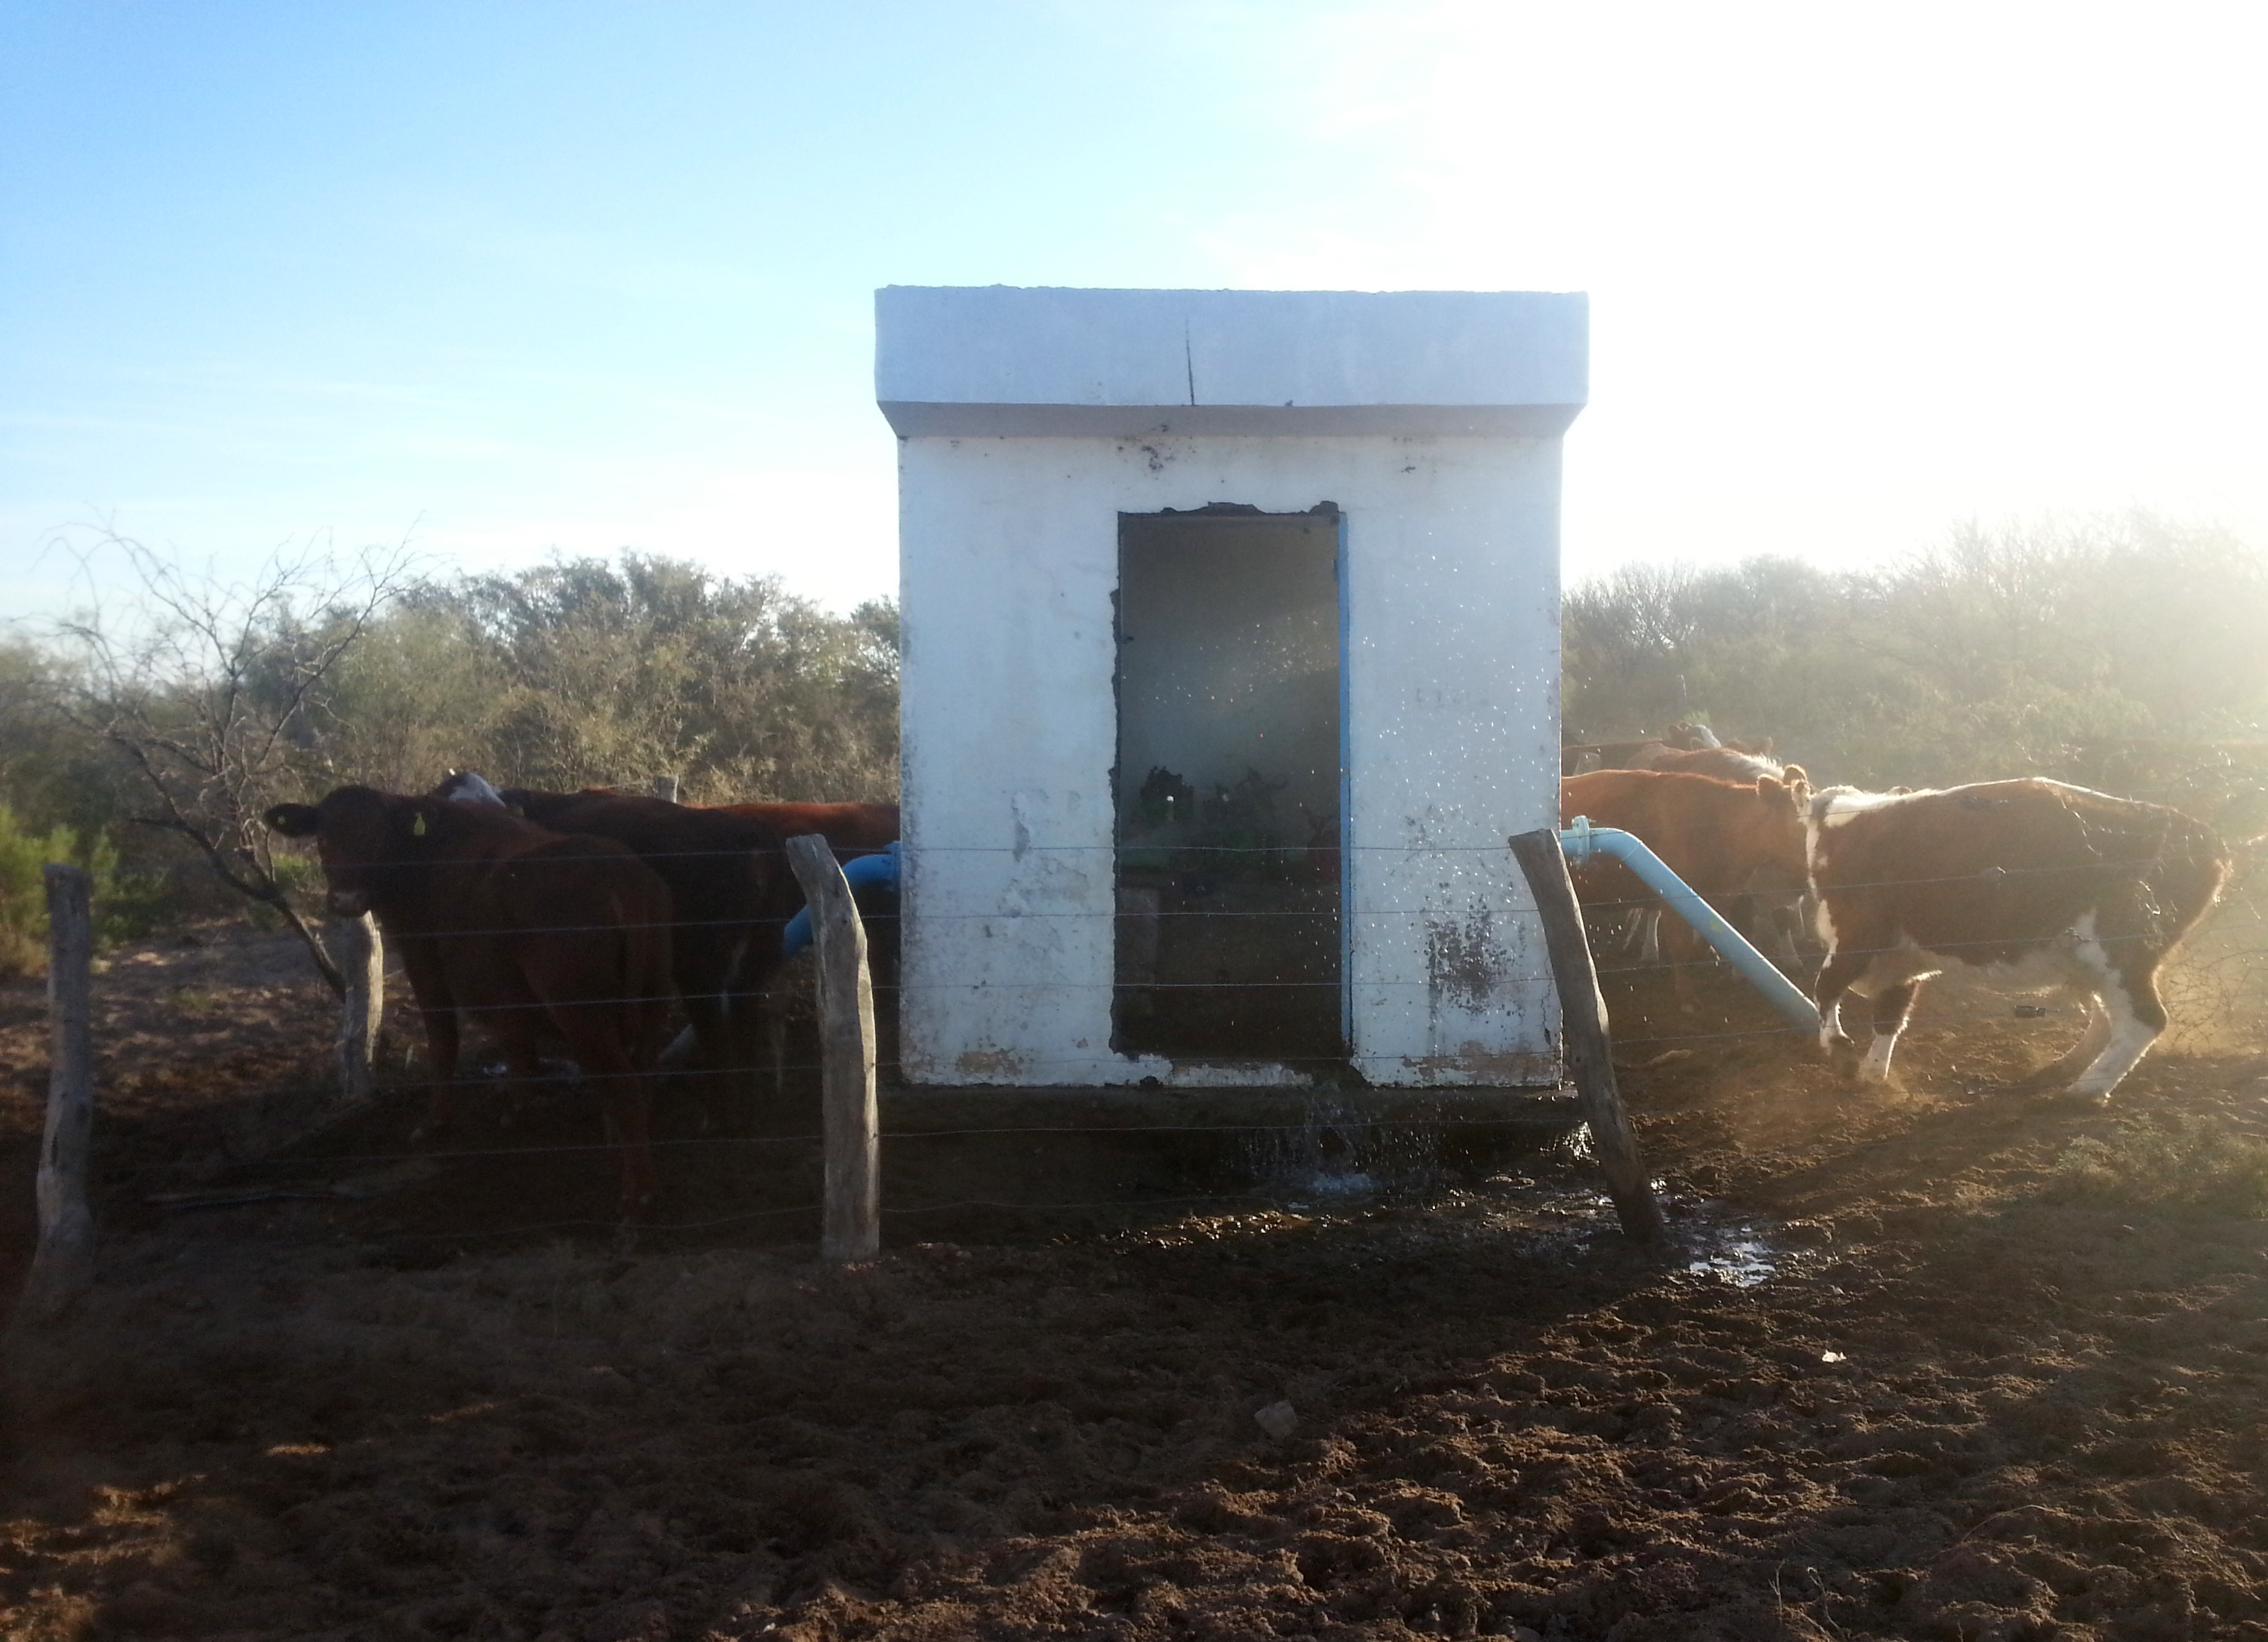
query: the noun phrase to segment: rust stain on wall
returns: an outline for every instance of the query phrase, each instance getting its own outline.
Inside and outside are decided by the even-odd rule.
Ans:
[[[1410,1070],[1427,1080],[1485,1086],[1551,1087],[1560,1083],[1557,1057],[1531,1052],[1492,1049],[1476,1041],[1467,1041],[1454,1051],[1418,1057],[1407,1063]]]
[[[956,1060],[956,1068],[961,1076],[970,1078],[998,1077],[1013,1078],[1021,1073],[1023,1067],[1021,1057],[1002,1048],[966,1050]]]

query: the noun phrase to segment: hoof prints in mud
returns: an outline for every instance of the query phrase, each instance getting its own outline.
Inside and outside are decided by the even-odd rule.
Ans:
[[[1599,1234],[1606,1212],[1576,1179],[1543,1169],[1491,1190],[1335,1219],[1276,1212],[1211,1217],[1034,1249],[917,1247],[847,1271],[748,1249],[617,1263],[563,1247],[414,1270],[241,1242],[149,1249],[18,1374],[20,1457],[4,1565],[10,1629],[223,1636],[814,1637],[1543,1636],[2257,1636],[2264,1557],[2258,1409],[2268,1379],[2262,1228],[2232,1220],[2169,1227],[2014,1197],[1990,1215],[1910,1203],[1894,1230],[1882,1202],[1832,1226],[1734,1217],[1705,1201],[1677,1217],[1686,1243],[1665,1260]]]
[[[14,1356],[0,1550],[0,1634],[47,1637],[669,1638],[1393,1637],[2067,1638],[2072,1642],[2267,1638],[2268,1234],[2238,1191],[2173,1192],[2161,1160],[2218,1160],[2235,1181],[2263,1130],[2257,1052],[2146,1062],[2111,1114],[1962,1093],[1962,1076],[2021,1067],[2028,1048],[1962,1029],[1916,1035],[1907,1093],[1853,1097],[1778,1041],[1742,1040],[1629,1071],[1626,1084],[1678,1241],[1652,1255],[1621,1240],[1583,1159],[1524,1155],[1478,1190],[1448,1191],[1430,1160],[1303,1150],[1276,1202],[1128,1229],[1127,1219],[1055,1222],[1015,1247],[909,1246],[938,1220],[900,1220],[884,1259],[858,1270],[815,1270],[795,1248],[708,1247],[629,1259],[462,1233],[472,1210],[511,1226],[559,1214],[556,1166],[504,1158],[387,1188],[364,1207],[286,1202],[112,1224],[103,1279],[79,1316]],[[1101,1197],[1129,1165],[1122,1147],[1066,1181],[1059,1155],[1024,1164],[1033,1197]],[[685,1213],[741,1210],[790,1184],[681,1174]]]

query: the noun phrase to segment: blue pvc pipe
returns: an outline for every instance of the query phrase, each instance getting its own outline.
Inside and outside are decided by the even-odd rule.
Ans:
[[[1570,867],[1584,866],[1596,852],[1623,863],[1717,950],[1780,1012],[1798,1027],[1815,1035],[1821,1027],[1820,1015],[1814,1003],[1633,835],[1619,829],[1592,827],[1586,817],[1578,816],[1559,836]]]
[[[853,893],[863,887],[882,887],[896,894],[900,887],[900,843],[895,841],[877,853],[859,857],[843,865],[845,879]],[[799,910],[785,926],[783,937],[782,960],[793,957],[812,941],[809,906]]]

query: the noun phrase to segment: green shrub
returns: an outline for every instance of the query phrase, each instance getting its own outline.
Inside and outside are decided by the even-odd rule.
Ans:
[[[99,904],[115,883],[117,861],[115,848],[98,834],[84,843],[72,828],[59,823],[42,835],[26,828],[11,807],[0,802],[0,980],[43,973],[48,941],[43,867],[50,862],[71,862],[88,869],[94,880],[94,895]]]
[[[2245,1219],[2268,1218],[2268,1140],[2241,1133],[2224,1122],[2187,1117],[2141,1120],[2105,1138],[2084,1138],[2073,1143],[2059,1159],[2045,1194],[2050,1201],[2146,1210],[2189,1210]]]

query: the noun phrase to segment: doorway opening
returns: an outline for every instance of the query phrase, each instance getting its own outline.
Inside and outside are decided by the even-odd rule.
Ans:
[[[1116,951],[1113,1044],[1121,1053],[1274,1062],[1313,1070],[1344,1058],[1343,959],[1342,515],[1328,502],[1306,513],[1269,514],[1240,504],[1120,517],[1117,619]]]

